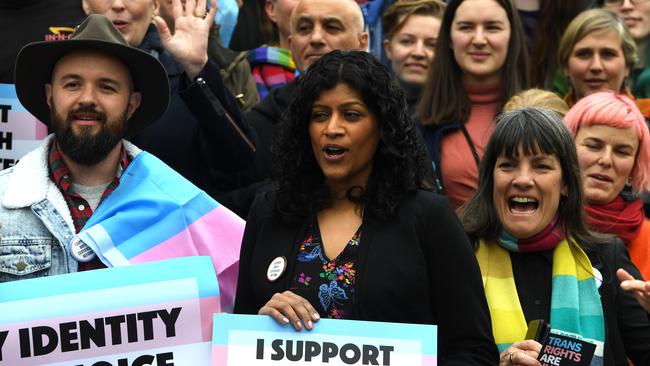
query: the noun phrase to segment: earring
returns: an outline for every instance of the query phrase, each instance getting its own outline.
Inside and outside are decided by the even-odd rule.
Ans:
[[[632,177],[628,177],[627,179],[624,187],[620,194],[621,197],[626,201],[633,201],[639,198],[637,193],[634,192],[632,188]]]

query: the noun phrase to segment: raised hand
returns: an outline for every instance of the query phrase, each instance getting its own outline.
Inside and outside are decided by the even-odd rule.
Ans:
[[[154,16],[154,22],[159,32],[162,43],[164,47],[184,69],[190,79],[194,79],[203,68],[208,61],[207,51],[209,31],[214,21],[214,17],[217,11],[216,0],[211,0],[210,7],[210,11],[206,13],[206,0],[187,0],[183,8],[180,0],[172,0],[172,11],[175,22],[174,27],[176,31],[172,34],[164,19],[159,16]]]

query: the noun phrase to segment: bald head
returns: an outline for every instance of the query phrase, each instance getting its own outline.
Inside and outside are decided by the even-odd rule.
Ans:
[[[304,71],[321,56],[333,50],[366,50],[368,43],[368,33],[363,31],[363,16],[359,5],[353,0],[300,0],[292,12],[290,26],[291,31],[289,41],[293,57],[299,70]]]
[[[358,33],[362,33],[364,26],[363,14],[360,7],[355,0],[299,0],[291,15],[290,25],[292,30],[295,29],[296,22],[299,16],[311,15],[334,16],[347,16],[348,19],[343,20]]]

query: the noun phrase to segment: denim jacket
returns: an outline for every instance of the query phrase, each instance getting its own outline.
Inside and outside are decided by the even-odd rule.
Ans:
[[[77,262],[69,253],[69,244],[75,235],[75,231],[71,215],[64,197],[56,185],[49,177],[48,158],[53,134],[44,139],[40,146],[23,157],[15,166],[0,172],[0,282],[76,272],[78,267]],[[138,148],[123,139],[128,155],[133,157],[140,152]]]

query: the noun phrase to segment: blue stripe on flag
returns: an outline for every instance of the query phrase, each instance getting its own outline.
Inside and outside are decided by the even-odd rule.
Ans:
[[[198,284],[200,297],[206,297],[219,296],[215,270],[210,258],[206,256],[193,256],[120,267],[73,273],[59,276],[53,276],[9,282],[0,284],[0,302],[11,301],[66,294],[77,292],[132,285],[193,277],[201,279]]]
[[[102,203],[86,224],[84,230],[100,223],[109,234],[114,244],[128,260],[181,232],[198,219],[221,205],[150,153],[142,152],[131,162],[123,174],[118,187]]]

